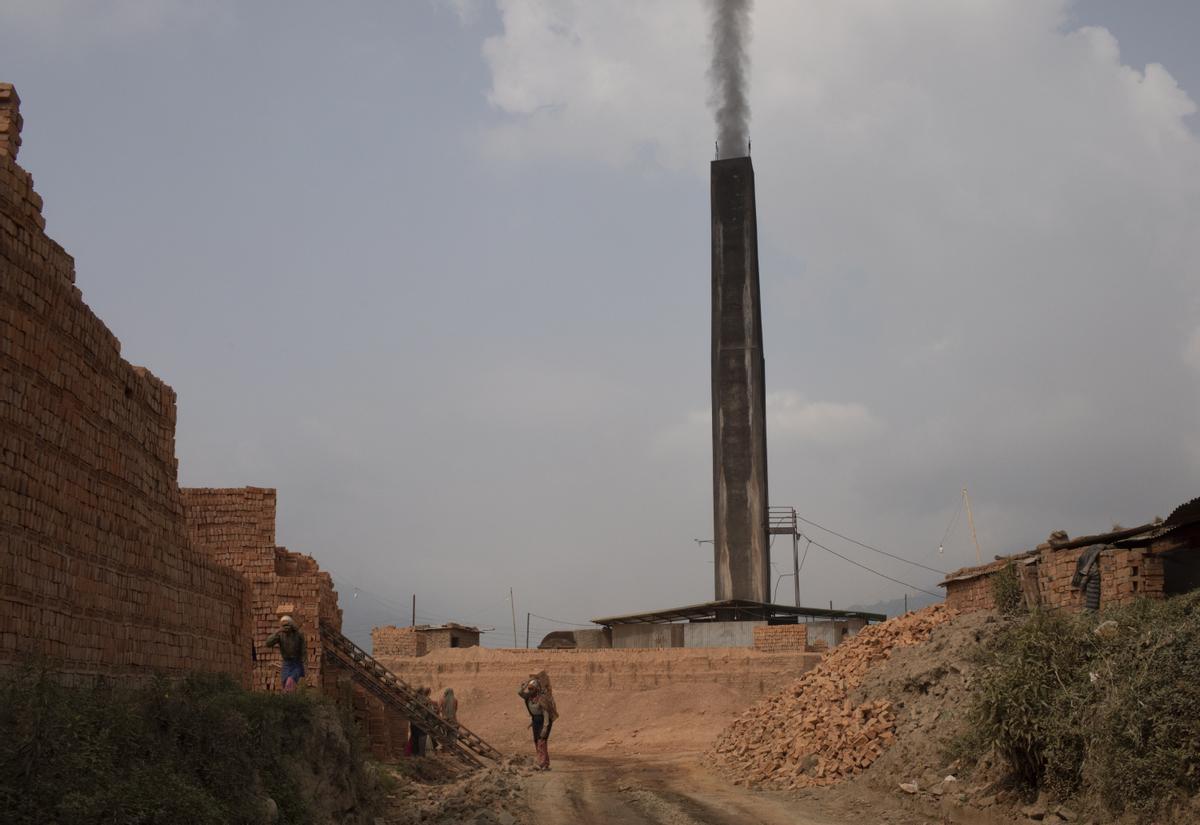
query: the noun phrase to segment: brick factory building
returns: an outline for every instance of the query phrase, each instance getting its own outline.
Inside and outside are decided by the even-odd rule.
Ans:
[[[1080,559],[1091,548],[1096,548],[1096,589],[1099,609],[1127,604],[1141,597],[1158,599],[1200,588],[1200,498],[1178,507],[1168,518],[1130,529],[1117,528],[1106,533],[1072,539],[1058,532],[1032,550],[1000,558],[988,564],[964,568],[949,574],[940,585],[946,588],[946,605],[962,612],[995,608],[994,577],[1011,566],[1016,575],[1024,606],[1079,611],[1085,607],[1085,588],[1071,586]]]

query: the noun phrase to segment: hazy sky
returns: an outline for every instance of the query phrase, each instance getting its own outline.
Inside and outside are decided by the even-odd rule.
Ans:
[[[568,621],[711,599],[711,515],[708,168],[714,134],[706,101],[707,21],[701,1],[305,2],[0,0],[0,79],[17,84],[26,124],[20,159],[45,199],[48,232],[75,256],[83,296],[123,341],[125,355],[177,389],[181,484],[278,487],[280,544],[314,555],[337,579],[349,630],[359,638],[372,620],[405,621],[412,592],[421,618],[496,624],[491,643],[512,642],[508,587],[514,588],[522,643],[525,611]],[[985,556],[1022,549],[1059,527],[1076,534],[1145,521],[1200,493],[1200,137],[1193,99],[1200,93],[1200,3],[1114,0],[758,0],[753,17],[750,126],[758,184],[772,500],[836,530],[942,570],[975,561],[963,518],[936,551],[968,483]],[[906,590],[812,547],[801,578],[805,603],[844,605],[900,596]],[[814,531],[831,548],[913,586],[931,589],[939,578]]]

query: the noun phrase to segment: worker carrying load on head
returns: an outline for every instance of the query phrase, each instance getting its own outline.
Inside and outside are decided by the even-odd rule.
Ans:
[[[538,770],[550,770],[550,763],[548,749],[548,739],[552,726],[558,715],[547,671],[541,671],[520,684],[518,694],[525,702],[527,710],[531,717],[531,724],[537,759]]]
[[[281,680],[284,692],[290,692],[294,690],[305,675],[306,641],[304,635],[296,626],[290,615],[283,615],[280,620],[280,630],[268,637],[265,643],[265,647],[279,646],[282,658]]]

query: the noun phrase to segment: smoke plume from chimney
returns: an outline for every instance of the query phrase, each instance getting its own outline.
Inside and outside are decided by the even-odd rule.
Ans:
[[[747,48],[749,37],[751,0],[709,0],[712,14],[712,37],[713,51],[709,75],[712,86],[710,104],[714,109],[719,159],[748,155],[748,132],[750,113],[747,84],[749,63]]]

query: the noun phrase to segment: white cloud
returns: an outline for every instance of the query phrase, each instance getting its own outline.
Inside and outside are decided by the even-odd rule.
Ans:
[[[907,0],[904,4],[874,0],[758,1],[753,14],[750,93],[764,292],[791,327],[770,327],[769,377],[804,394],[775,394],[768,437],[805,445],[861,443],[887,428],[888,450],[861,462],[862,451],[839,450],[836,482],[784,477],[781,493],[835,509],[845,497],[867,496],[858,509],[875,512],[883,499],[915,520],[964,478],[990,490],[996,510],[1018,515],[995,538],[1002,545],[1123,507],[1154,512],[1189,494],[1195,459],[1178,445],[1198,441],[1195,388],[1162,367],[1181,358],[1177,329],[1194,327],[1200,245],[1200,142],[1189,121],[1197,105],[1163,65],[1125,66],[1114,35],[1100,27],[1068,28],[1071,0]],[[505,162],[537,165],[547,155],[620,170],[648,162],[687,176],[706,177],[714,130],[706,104],[708,47],[704,4],[682,0],[630,3],[619,0],[499,1],[503,30],[482,46],[492,74],[489,100],[503,118],[487,135],[486,150]],[[708,412],[699,410],[655,440],[656,450],[707,450]],[[1155,398],[1157,427],[1148,428],[1140,396]],[[1192,338],[1185,351],[1189,364],[1200,365],[1200,342]],[[1140,393],[1113,398],[1113,389],[1131,382]],[[861,403],[805,401],[849,397]]]
[[[886,427],[864,404],[853,402],[806,401],[800,394],[792,391],[780,391],[767,394],[767,431],[769,443],[773,449],[846,447],[859,444],[882,433]],[[706,456],[711,448],[712,429],[710,409],[690,411],[683,420],[659,433],[654,440],[655,454],[688,454]]]
[[[791,442],[828,447],[855,444],[883,433],[884,425],[863,403],[807,402],[796,392],[784,391],[767,394],[767,419],[768,437],[773,443]]]

